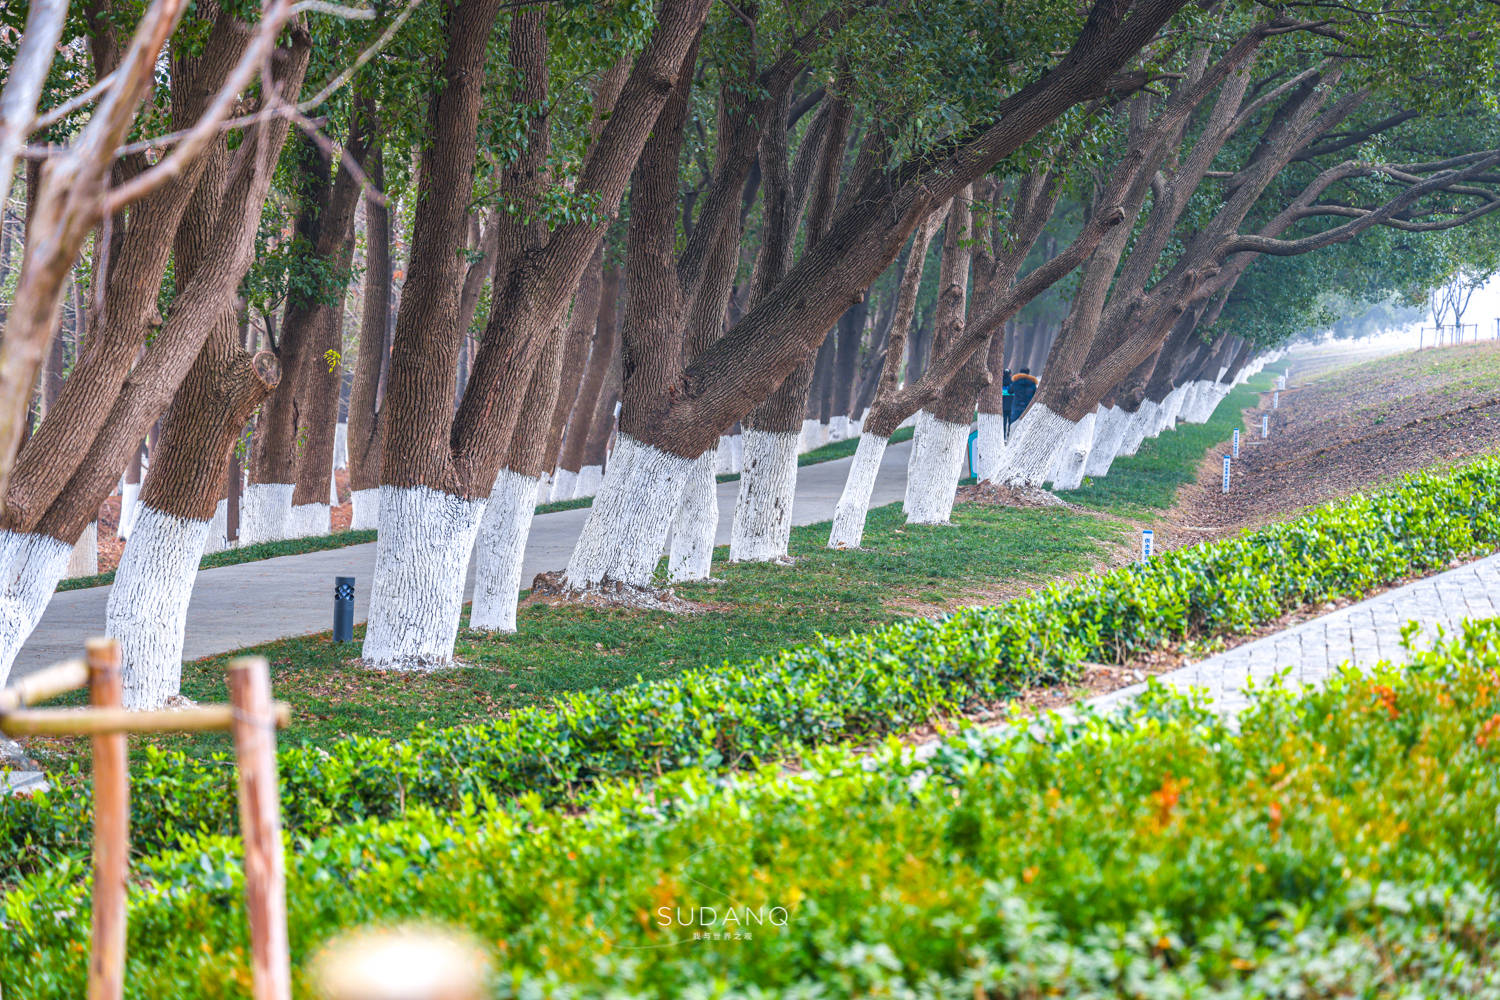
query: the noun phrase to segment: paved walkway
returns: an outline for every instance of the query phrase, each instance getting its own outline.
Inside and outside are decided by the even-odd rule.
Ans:
[[[1381,660],[1405,663],[1411,654],[1401,646],[1401,629],[1409,620],[1421,623],[1421,635],[1412,637],[1415,648],[1430,648],[1442,629],[1452,636],[1464,618],[1500,617],[1500,558],[1498,554],[1390,591],[1158,677],[1158,681],[1181,690],[1205,690],[1220,713],[1233,716],[1250,705],[1249,686],[1263,687],[1275,675],[1290,666],[1289,684],[1320,685],[1347,663],[1367,667]],[[1139,684],[1093,699],[1089,704],[1100,710],[1111,708],[1144,692],[1146,684]]]
[[[356,576],[356,620],[365,620],[376,545],[371,543],[200,571],[189,603],[183,657],[191,660],[283,638],[329,630],[332,626],[332,593],[334,576]],[[80,655],[83,639],[103,633],[108,587],[98,587],[55,594],[37,627],[19,653],[11,675],[13,680],[51,663]],[[564,568],[589,511],[580,509],[537,516],[534,521],[524,556],[522,579],[528,583],[537,573]],[[830,520],[844,484],[851,458],[805,466],[799,470],[792,521],[800,525]],[[903,499],[910,441],[888,447],[874,490],[872,508]],[[718,485],[720,509],[717,543],[728,544],[738,481]],[[473,595],[472,564],[465,596]]]

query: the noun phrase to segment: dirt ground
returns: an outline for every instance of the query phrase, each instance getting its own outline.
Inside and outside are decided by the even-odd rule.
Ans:
[[[1246,412],[1239,460],[1232,463],[1230,493],[1221,492],[1222,462],[1230,443],[1204,457],[1196,482],[1180,490],[1177,505],[1157,532],[1159,546],[1178,547],[1286,518],[1307,507],[1348,496],[1421,469],[1457,463],[1500,450],[1500,342],[1491,342],[1400,354],[1349,365],[1347,356],[1291,359],[1288,386],[1274,410],[1270,393],[1265,394],[1258,409]],[[1269,415],[1270,437],[1260,439],[1261,415]],[[1279,373],[1289,363],[1280,361],[1269,368]]]

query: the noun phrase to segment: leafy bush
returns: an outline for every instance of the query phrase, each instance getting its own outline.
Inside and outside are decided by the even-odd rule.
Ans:
[[[372,922],[433,919],[466,927],[492,954],[495,996],[1260,996],[1495,995],[1500,966],[1500,622],[1488,621],[1401,669],[1345,674],[1320,693],[1262,693],[1237,729],[1160,690],[1125,716],[958,735],[924,763],[897,746],[871,760],[841,749],[813,753],[800,777],[770,768],[727,782],[695,768],[648,783],[603,782],[585,800],[582,814],[552,811],[534,794],[498,810],[474,804],[450,816],[419,809],[403,820],[361,823],[297,845],[288,862],[291,945],[298,966],[333,932]],[[246,996],[248,952],[235,844],[216,836],[139,866],[132,888],[128,980],[133,996]],[[83,888],[50,872],[30,880],[7,899],[0,953],[7,986],[28,999],[81,994],[89,923]]]
[[[658,774],[689,766],[715,770],[745,767],[821,745],[909,730],[927,720],[1007,698],[1026,686],[1066,681],[1082,661],[1119,660],[1189,637],[1245,630],[1299,605],[1357,593],[1500,545],[1500,460],[1486,459],[1447,474],[1416,474],[1392,489],[1327,505],[1299,518],[1226,541],[1174,552],[1077,582],[1053,585],[999,607],[965,609],[940,619],[908,621],[862,634],[826,638],[747,663],[695,669],[668,680],[566,696],[550,707],[521,710],[491,724],[418,732],[404,741],[357,737],[328,746],[285,749],[279,756],[286,824],[307,836],[364,818],[397,816],[416,805],[455,810],[468,798],[536,793],[549,801],[562,801],[602,778]],[[190,833],[232,833],[236,820],[232,766],[223,759],[196,760],[177,753],[153,752],[132,776],[134,845],[146,854],[178,845]],[[90,825],[87,787],[75,780],[48,794],[0,801],[0,846],[13,878],[65,855],[85,856]]]

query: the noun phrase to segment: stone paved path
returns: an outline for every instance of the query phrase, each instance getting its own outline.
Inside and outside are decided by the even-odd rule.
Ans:
[[[1417,648],[1431,647],[1441,629],[1453,635],[1464,618],[1500,617],[1500,557],[1499,553],[1458,568],[1403,586],[1158,677],[1158,681],[1181,690],[1199,689],[1207,692],[1219,712],[1233,716],[1249,705],[1248,684],[1263,686],[1274,675],[1290,666],[1289,683],[1320,685],[1346,663],[1367,667],[1383,659],[1405,663],[1411,656],[1401,645],[1401,629],[1409,620],[1421,623],[1420,637],[1412,640]],[[1143,693],[1146,684],[1139,684],[1093,699],[1089,704],[1103,711]]]

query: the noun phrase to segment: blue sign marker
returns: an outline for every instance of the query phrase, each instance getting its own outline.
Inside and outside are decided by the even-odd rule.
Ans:
[[[1279,409],[1279,390],[1273,391],[1273,409]]]
[[[1231,462],[1230,456],[1224,455],[1222,492],[1227,494],[1230,488]]]
[[[1269,434],[1269,420],[1268,415],[1264,414],[1263,413],[1261,427],[1263,439],[1268,438]]]
[[[1141,562],[1148,562],[1151,557],[1152,553],[1154,538],[1154,534],[1152,529],[1144,529],[1142,533],[1141,556]]]
[[[1232,445],[1232,452],[1233,458],[1237,459],[1239,455],[1240,441],[1240,431],[1237,427],[1233,432]]]

